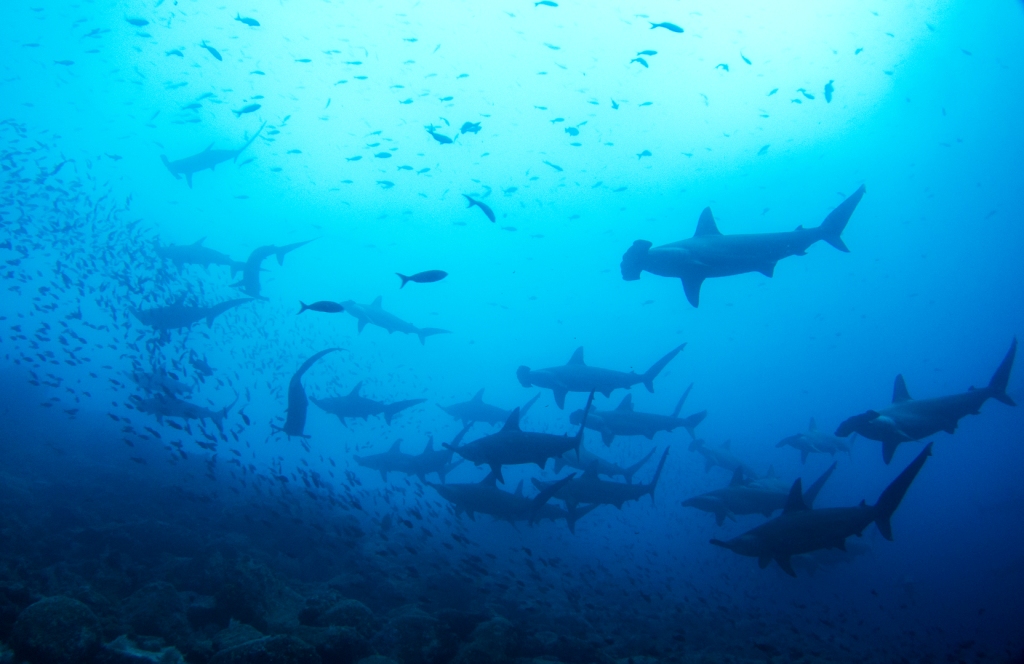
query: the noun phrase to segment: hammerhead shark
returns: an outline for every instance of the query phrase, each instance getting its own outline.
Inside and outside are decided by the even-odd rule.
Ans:
[[[307,244],[313,240],[308,240],[281,246],[269,245],[259,247],[253,250],[242,268],[243,275],[241,280],[232,286],[240,289],[252,298],[266,300],[261,294],[260,272],[262,271],[262,264],[264,260],[272,255],[276,255],[279,265],[282,265],[286,254]]]
[[[563,500],[568,508],[572,509],[581,503],[596,504],[611,504],[620,509],[625,502],[639,499],[645,495],[650,495],[653,504],[654,500],[654,492],[665,464],[669,450],[667,446],[657,467],[652,481],[648,484],[639,484],[612,482],[601,480],[598,476],[598,469],[596,465],[584,472],[582,476],[567,483],[555,491],[554,497]],[[534,478],[533,483],[538,489],[549,489],[554,486],[540,481]]]
[[[265,121],[256,133],[240,148],[236,150],[213,150],[213,143],[200,153],[174,161],[169,161],[165,155],[161,155],[161,160],[176,179],[180,179],[184,176],[190,189],[192,188],[192,176],[197,172],[209,169],[213,170],[216,165],[230,160],[235,162],[238,156],[253,143],[260,134],[265,126]]]
[[[496,483],[498,478],[492,472],[479,483],[426,484],[437,491],[443,498],[452,503],[457,516],[465,513],[474,521],[476,513],[488,514],[498,520],[506,521],[512,524],[523,521],[532,524],[544,519],[552,519],[565,518],[571,532],[575,532],[575,525],[579,518],[593,510],[597,505],[575,510],[562,510],[547,503],[558,489],[574,476],[569,476],[547,488],[531,499],[523,495],[523,482],[519,483],[516,490],[512,493],[498,489]]]
[[[443,485],[447,473],[454,469],[460,462],[452,464],[453,448],[457,447],[472,425],[467,425],[456,436],[447,448],[435,449],[433,443],[433,436],[429,437],[427,445],[421,454],[416,455],[401,453],[401,439],[396,441],[387,452],[365,456],[353,455],[357,465],[380,471],[382,480],[386,481],[388,472],[397,472],[416,476],[423,482],[427,474],[436,473]]]
[[[692,383],[680,399],[671,415],[664,415],[634,411],[631,394],[626,395],[615,410],[605,411],[595,410],[588,419],[588,428],[600,432],[605,445],[609,447],[617,436],[641,435],[651,440],[658,431],[672,432],[676,427],[682,427],[695,439],[694,429],[707,416],[707,411],[702,411],[684,418],[677,417],[692,387]],[[582,411],[575,411],[570,414],[570,423],[578,424]]]
[[[343,425],[347,425],[346,418],[360,418],[365,420],[372,415],[382,414],[389,425],[393,417],[401,411],[426,401],[426,399],[413,399],[400,401],[389,404],[364,397],[359,394],[362,385],[360,381],[348,395],[331,397],[320,399],[313,398],[313,402],[324,411],[336,415]]]
[[[656,450],[652,448],[646,455],[633,465],[624,467],[609,461],[587,450],[586,445],[581,445],[578,451],[570,451],[554,460],[554,473],[560,473],[562,469],[567,466],[583,471],[594,469],[600,475],[611,477],[621,476],[627,483],[631,483],[633,475],[649,460]]]
[[[308,399],[301,381],[304,374],[315,363],[325,355],[341,349],[337,348],[329,348],[318,352],[306,360],[294,374],[289,382],[288,395],[288,403],[285,422],[281,428],[272,426],[272,430],[284,432],[289,438],[293,436],[303,438],[309,438],[303,433],[308,411]]]
[[[689,450],[699,452],[705,459],[705,471],[709,472],[713,467],[720,467],[732,473],[741,468],[746,478],[758,478],[757,472],[731,452],[731,443],[727,440],[718,448],[706,447],[704,439],[696,439],[689,446]]]
[[[408,334],[414,334],[418,336],[421,344],[425,344],[425,339],[429,336],[451,332],[437,328],[419,328],[412,324],[401,319],[382,308],[382,296],[377,296],[370,305],[357,303],[350,300],[341,303],[345,310],[358,320],[358,330],[360,334],[368,323],[385,329],[389,333],[398,332]]]
[[[551,389],[558,407],[564,410],[564,401],[568,392],[598,392],[607,397],[616,389],[627,389],[642,382],[650,393],[654,391],[653,382],[656,377],[675,356],[685,348],[687,344],[683,343],[668,353],[643,374],[629,373],[585,365],[583,354],[583,347],[578,347],[566,365],[535,370],[525,366],[520,366],[517,371],[517,378],[522,385],[528,388],[534,386]]]
[[[196,419],[201,420],[210,419],[223,434],[223,421],[234,402],[219,411],[215,411],[180,399],[173,395],[162,393],[157,393],[147,398],[133,397],[134,405],[138,411],[156,416],[159,422],[163,423],[163,418],[168,417],[179,418],[185,420]]]
[[[790,491],[782,514],[728,541],[712,539],[710,543],[731,550],[740,555],[758,558],[759,566],[765,569],[774,559],[788,575],[796,576],[791,563],[792,556],[824,549],[845,549],[847,537],[861,535],[866,527],[874,522],[885,539],[892,541],[891,518],[931,452],[933,443],[929,443],[910,465],[884,490],[875,505],[868,505],[863,501],[855,507],[811,509],[804,500],[800,478],[795,481]]]
[[[485,422],[491,425],[506,422],[511,411],[483,402],[484,389],[480,389],[470,401],[455,403],[449,406],[437,405],[454,419],[461,420],[463,424],[471,424],[477,422]],[[526,415],[531,406],[536,402],[540,395],[539,393],[520,408],[520,418]]]
[[[536,464],[540,468],[544,467],[548,459],[560,457],[569,450],[578,449],[583,439],[586,417],[593,400],[593,392],[589,397],[580,428],[575,436],[522,431],[519,425],[520,412],[518,408],[511,413],[502,429],[494,433],[453,449],[463,458],[477,465],[488,465],[496,478],[503,483],[502,465]]]
[[[694,307],[699,306],[700,288],[706,278],[730,276],[750,272],[759,272],[771,278],[777,262],[789,256],[804,255],[810,246],[822,239],[843,253],[849,250],[840,236],[866,190],[863,185],[829,214],[819,227],[811,228],[797,227],[794,231],[788,232],[724,235],[719,231],[710,208],[705,208],[700,216],[696,231],[691,238],[654,248],[651,242],[637,239],[623,256],[620,266],[623,279],[629,281],[638,280],[643,270],[660,276],[680,278],[688,301]]]
[[[722,526],[726,518],[735,520],[735,515],[762,514],[768,518],[777,510],[784,508],[788,497],[788,491],[774,486],[745,480],[742,468],[737,468],[729,486],[699,495],[682,502],[682,506],[689,506],[715,515],[717,525]],[[827,471],[804,492],[803,499],[806,505],[810,507],[827,480],[837,467],[835,462]]]
[[[968,415],[979,414],[981,407],[990,397],[1010,406],[1017,405],[1006,392],[1017,346],[1017,339],[1014,338],[1008,351],[992,376],[988,385],[980,388],[970,387],[967,392],[927,399],[915,400],[911,398],[902,375],[896,376],[891,406],[878,410],[871,410],[849,418],[840,424],[835,435],[845,437],[855,432],[869,439],[882,442],[883,458],[886,464],[890,462],[898,445],[904,442],[916,441],[941,431],[951,434],[955,432],[960,419]]]
[[[203,246],[204,237],[189,245],[166,245],[156,244],[155,249],[156,254],[163,259],[169,259],[179,270],[186,264],[193,264],[207,268],[211,265],[224,265],[230,267],[232,276],[243,269],[244,263],[232,259],[226,254]]]
[[[215,318],[226,311],[249,301],[249,297],[229,300],[210,307],[184,306],[184,298],[179,298],[176,302],[168,306],[145,309],[130,308],[131,313],[143,324],[163,332],[190,327],[195,323],[206,318],[208,326],[212,327]]]
[[[813,453],[821,453],[833,455],[841,451],[852,454],[850,445],[847,439],[829,434],[818,429],[814,418],[811,418],[807,431],[789,436],[783,439],[776,444],[777,449],[788,445],[800,451],[802,463],[805,463],[809,455]]]

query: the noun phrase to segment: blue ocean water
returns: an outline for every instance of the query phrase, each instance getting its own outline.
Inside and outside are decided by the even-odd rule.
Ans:
[[[989,382],[1024,326],[1020,165],[1024,6],[1019,2],[818,3],[310,2],[215,4],[186,0],[75,3],[43,0],[5,5],[0,33],[0,344],[3,402],[0,429],[0,662],[440,662],[1019,661],[1024,657],[1022,410],[1004,402],[1024,399],[1019,368],[1002,391]],[[583,449],[623,468],[648,459],[626,478],[576,457],[572,438],[534,464],[514,462],[535,439],[494,439],[490,457],[474,452],[522,405],[521,431],[576,436],[590,388],[596,394]],[[927,457],[892,517],[892,542],[868,519],[858,532],[791,524],[833,508],[873,505],[904,469]],[[718,249],[687,255],[701,298],[693,307],[678,276],[632,275],[626,254],[638,239],[659,247],[694,237]],[[868,410],[904,437],[888,464],[867,430],[809,454],[779,443],[814,426],[823,435]],[[940,401],[922,433],[889,412],[898,373],[914,402],[979,388],[988,400],[978,410]],[[764,489],[772,508],[717,517],[682,502],[729,487]],[[610,421],[628,394],[635,412],[669,416],[688,390],[678,421],[610,436]],[[715,545],[769,524],[784,529],[770,552],[749,556]],[[863,186],[837,251],[816,227]],[[471,426],[444,410],[480,392],[501,414]],[[411,472],[389,449],[417,455],[430,443],[447,475]],[[322,401],[357,389],[367,410],[342,420]],[[809,512],[789,495],[797,477],[805,489],[836,463]],[[613,385],[579,369],[578,347],[586,366],[643,374]],[[788,233],[741,246],[714,242],[757,233]],[[397,276],[442,269],[441,280],[405,283]],[[712,276],[714,267],[743,258],[735,276]],[[563,393],[574,367],[583,387]],[[661,371],[644,372],[685,343]],[[709,207],[722,238],[699,217]],[[769,256],[766,242],[796,242]],[[823,540],[797,551],[809,531]],[[569,365],[553,379],[536,370]],[[297,376],[305,360],[333,349]],[[553,493],[542,488],[576,473]]]

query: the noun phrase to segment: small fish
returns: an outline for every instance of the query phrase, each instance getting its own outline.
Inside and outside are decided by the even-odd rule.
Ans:
[[[130,24],[136,27],[143,27],[149,24],[149,21],[144,19],[138,18],[130,18],[125,20]]]
[[[557,171],[562,173],[563,169],[563,168],[557,165],[546,160],[544,160],[543,163],[551,167]]]
[[[675,33],[683,33],[684,29],[672,23],[668,22],[655,23],[651,22],[651,29],[659,28],[663,28]]]
[[[752,63],[741,51],[741,58],[746,64],[751,65],[752,65]]]
[[[253,70],[255,71],[251,71],[250,74],[256,75],[260,75],[262,76],[266,74],[263,71],[259,70]]]
[[[815,99],[814,95],[808,93],[805,89],[801,88],[800,87],[797,91],[801,93],[805,98],[809,100],[813,100]]]
[[[439,101],[443,102],[452,101],[454,97],[450,96],[446,96],[439,99]]]
[[[559,5],[551,0],[541,0],[535,3],[535,7],[540,6],[556,7]]]
[[[431,170],[428,166],[417,171],[416,172],[417,175],[426,173],[430,171]]]
[[[777,88],[775,88],[771,90],[766,96],[771,96],[777,93],[779,89]]]
[[[617,110],[619,108],[619,104],[613,99],[611,99],[611,105],[613,110]]]
[[[860,53],[865,49],[862,48],[858,48],[854,51],[854,55],[858,55]]]
[[[645,59],[638,57],[631,60],[630,63],[636,62],[640,64],[646,68],[648,68],[648,64]]]
[[[74,64],[74,61],[68,60],[60,60],[58,61],[54,61],[54,64],[56,64],[64,66],[69,66]]]
[[[418,283],[431,283],[439,281],[448,276],[447,272],[440,270],[428,270],[409,276],[404,275],[400,273],[396,273],[402,281],[400,288],[404,288],[407,282],[412,281]]]
[[[770,145],[766,144],[757,152],[758,156],[762,156],[765,155],[768,151]]]
[[[346,158],[346,161],[353,162],[358,161],[362,159],[362,155],[357,155],[357,156]]]
[[[643,50],[645,51],[638,52],[637,55],[640,56],[652,56],[657,54],[657,51],[651,50]]]
[[[200,46],[208,51],[213,57],[219,61],[222,61],[223,59],[220,53],[213,47],[206,44],[205,39]]]
[[[463,194],[468,202],[467,208],[475,206],[479,208],[492,223],[496,221],[495,215],[491,208],[485,204],[467,195]]]
[[[654,103],[649,101],[648,101],[640,104],[639,103],[639,107],[643,107],[650,106]]]
[[[643,158],[644,156],[649,157],[653,156],[651,152],[650,151],[645,149],[645,150],[640,153],[638,153],[638,160]]]
[[[344,307],[340,304],[332,301],[319,301],[308,305],[300,301],[300,310],[297,315],[309,310],[326,313],[338,313],[344,311]]]
[[[412,166],[407,165],[403,165],[398,167],[398,170],[410,170],[408,171],[414,170]]]
[[[401,104],[406,104],[404,105],[412,104],[414,100],[411,98],[409,98],[405,100],[398,102]]]
[[[579,134],[579,130],[575,127],[567,127],[563,130],[571,136],[575,137]]]
[[[310,63],[312,59],[306,58],[302,58],[300,59],[296,59],[295,62],[304,63]]]
[[[373,155],[377,158],[384,159],[391,158],[392,155],[388,152],[380,152]]]
[[[442,134],[435,132],[431,126],[425,129],[437,142],[443,145],[453,143],[452,139]]]
[[[253,103],[245,106],[239,110],[231,110],[239,118],[242,114],[246,114],[254,112],[260,109],[261,105],[257,103]]]
[[[385,190],[391,188],[395,185],[393,182],[385,180],[379,180],[375,182]]]
[[[175,55],[183,58],[184,56],[182,51],[178,49],[171,49],[173,50],[166,51],[164,55],[169,56]]]
[[[830,80],[824,87],[824,96],[827,103],[831,103],[834,90],[833,84],[834,80]]]
[[[236,17],[234,20],[238,21],[248,26],[253,27],[259,27],[260,23],[256,20],[252,18],[245,17],[241,17],[239,13],[236,12]]]
[[[469,122],[467,121],[462,125],[460,129],[460,133],[464,134],[468,133],[472,133],[476,134],[480,131],[481,127],[480,123]]]
[[[730,72],[729,65],[725,63],[721,63],[715,66],[716,69],[722,69],[727,72]]]

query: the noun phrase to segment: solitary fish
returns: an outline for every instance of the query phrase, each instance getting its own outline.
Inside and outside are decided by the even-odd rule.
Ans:
[[[213,47],[206,44],[205,39],[200,46],[205,49],[214,57],[219,61],[222,61],[223,59],[220,53]]]
[[[541,0],[535,3],[535,7],[539,6],[558,7],[557,3],[550,0]]]
[[[833,84],[834,80],[830,80],[824,87],[824,96],[827,103],[831,103],[834,90]]]
[[[471,207],[475,206],[479,208],[492,223],[496,221],[495,215],[491,208],[482,202],[475,199],[467,195],[463,194],[466,199],[467,199],[468,203],[467,207]]]
[[[480,131],[481,127],[480,123],[475,123],[466,121],[461,127],[460,133],[464,134],[468,133],[472,133],[476,134]]]
[[[651,29],[659,28],[663,28],[675,33],[683,33],[684,29],[672,23],[668,22],[655,23],[651,22]]]
[[[235,117],[239,117],[243,114],[251,113],[261,108],[261,105],[257,103],[253,103],[245,106],[239,110],[231,110],[237,116]]]
[[[645,149],[645,150],[640,153],[638,153],[638,160],[643,158],[644,156],[649,157],[653,156],[651,152],[650,151]]]
[[[342,305],[332,301],[319,301],[308,305],[300,301],[301,310],[297,313],[300,314],[307,310],[309,310],[326,313],[336,313],[343,312],[344,308]]]
[[[638,57],[631,60],[630,63],[636,62],[640,64],[646,68],[648,68],[648,64],[644,58]]]
[[[149,21],[144,19],[138,18],[131,18],[127,19],[127,22],[134,26],[139,27],[143,27],[149,24]]]
[[[259,27],[260,23],[256,20],[252,18],[245,17],[241,17],[239,13],[236,12],[236,17],[234,20],[238,21],[248,26],[253,27]]]
[[[170,56],[175,55],[183,58],[184,56],[181,50],[177,49],[173,49],[168,51],[167,52],[166,50],[165,55]]]
[[[432,127],[427,127],[426,130],[438,143],[442,144],[449,144],[454,143],[452,139],[442,134],[436,133]]]
[[[440,270],[428,270],[409,276],[404,275],[400,273],[396,273],[402,281],[400,288],[404,288],[407,282],[412,281],[418,283],[431,283],[439,281],[448,276],[447,272]]]
[[[657,54],[657,51],[651,50],[643,50],[645,51],[638,52],[637,55],[640,56],[652,56]]]

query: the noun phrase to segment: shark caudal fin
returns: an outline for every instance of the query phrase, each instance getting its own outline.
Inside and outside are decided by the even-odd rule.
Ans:
[[[1009,350],[991,378],[988,388],[991,397],[1003,403],[1014,407],[1016,404],[1010,396],[1006,394],[1006,389],[1014,360],[1017,346],[1017,340],[1015,336]]]
[[[685,402],[693,387],[693,383],[691,383],[686,389],[677,404],[675,408],[671,414],[672,417],[678,417]]]
[[[837,463],[834,462],[812,485],[807,488],[803,495],[804,502],[808,507],[812,507],[815,500],[826,482],[837,467]]]
[[[631,484],[633,475],[649,460],[656,450],[656,448],[652,448],[645,456],[636,463],[624,469],[623,475],[627,483]]]
[[[385,406],[384,405],[383,414],[386,423],[390,425],[393,417],[398,413],[408,408],[425,402],[427,399],[411,399],[396,402]]]
[[[875,522],[879,530],[886,539],[891,541],[893,538],[890,521],[893,514],[899,505],[916,476],[931,453],[933,443],[928,443],[924,449],[915,459],[882,493],[874,507],[875,515]]]
[[[404,275],[400,273],[396,273],[396,274],[402,281],[400,288],[401,290],[411,279],[411,277],[409,276]]]
[[[572,534],[575,534],[575,526],[578,521],[598,507],[599,507],[600,503],[594,503],[581,508],[577,505],[574,505],[568,509],[568,513],[566,519],[568,528]]]
[[[300,310],[297,315],[301,314],[305,311],[311,307],[307,306],[304,302],[300,301]]]
[[[657,467],[655,474],[649,487],[648,493],[651,497],[652,503],[653,506],[655,500],[654,493],[664,467],[670,448],[666,447]]]
[[[530,509],[530,518],[529,520],[531,525],[537,521],[537,517],[540,510],[555,494],[576,477],[576,473],[572,473],[566,477],[559,480],[541,490],[540,492],[532,501]],[[521,494],[522,483],[517,491]]]
[[[685,348],[686,344],[685,342],[672,350],[650,367],[641,377],[641,381],[649,392],[654,392],[653,381],[669,362]]]
[[[620,264],[621,275],[624,280],[638,280],[644,268],[649,249],[654,245],[650,242],[645,240],[637,240],[633,244],[625,253]]]
[[[416,333],[419,338],[421,345],[425,345],[425,339],[430,336],[450,333],[450,331],[438,328],[424,328],[416,330]]]
[[[858,204],[867,189],[862,184],[856,191],[830,213],[818,228],[822,239],[840,251],[849,252],[848,248],[842,240],[841,235]]]
[[[578,459],[579,455],[580,446],[583,440],[587,418],[594,399],[595,392],[591,390],[581,419],[579,430],[575,437],[575,442],[574,447]]]
[[[690,439],[696,439],[695,433],[694,429],[707,417],[707,411],[705,410],[684,418],[683,426],[692,438]]]
[[[233,161],[237,162],[238,156],[252,144],[261,133],[267,124],[265,120],[257,131],[235,154]]]
[[[537,401],[541,395],[541,393],[539,393],[533,397],[522,406],[520,408],[520,418],[524,417],[528,411]]]

